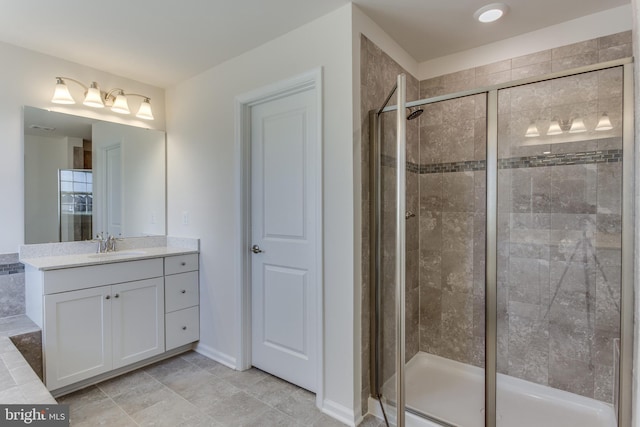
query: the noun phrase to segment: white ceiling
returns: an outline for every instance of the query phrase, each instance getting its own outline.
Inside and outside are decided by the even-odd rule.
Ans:
[[[156,86],[169,87],[305,24],[346,4],[349,0],[113,0],[107,2],[68,0],[21,0],[3,2],[0,17],[0,41],[48,54]],[[503,0],[511,7],[508,14],[502,21],[483,25],[474,21],[472,15],[480,7],[495,0],[353,0],[356,4],[419,62],[468,49],[618,6],[628,4],[630,0]]]

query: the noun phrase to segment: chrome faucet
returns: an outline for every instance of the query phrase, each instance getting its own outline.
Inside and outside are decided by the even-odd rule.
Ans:
[[[117,238],[110,234],[106,237],[104,237],[104,233],[102,231],[96,235],[96,239],[93,241],[98,243],[97,253],[101,253],[116,252],[116,242],[119,240],[123,240]]]
[[[93,240],[98,243],[97,249],[97,253],[104,253],[108,251],[108,238],[106,239],[105,240],[103,232],[101,232],[96,235],[96,240]]]
[[[115,252],[116,250],[116,240],[117,240],[113,235],[109,235],[106,241],[106,252]]]

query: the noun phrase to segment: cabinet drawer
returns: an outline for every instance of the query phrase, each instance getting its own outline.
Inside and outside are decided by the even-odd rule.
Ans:
[[[163,275],[161,258],[111,263],[45,271],[43,276],[44,278],[44,294],[50,294],[111,284],[128,282],[158,277]]]
[[[166,314],[166,351],[187,344],[191,343],[199,339],[199,307],[196,306]]]
[[[198,254],[189,254],[187,255],[183,255],[167,257],[164,260],[164,269],[165,275],[169,275],[198,270]]]
[[[165,305],[167,313],[198,305],[199,304],[198,283],[198,271],[190,272],[172,275],[165,277]]]

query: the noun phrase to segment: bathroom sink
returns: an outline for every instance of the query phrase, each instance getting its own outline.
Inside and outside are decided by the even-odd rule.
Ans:
[[[147,252],[140,250],[122,250],[124,251],[119,251],[103,253],[99,253],[88,255],[88,258],[94,258],[101,259],[119,257],[124,256],[143,255]]]

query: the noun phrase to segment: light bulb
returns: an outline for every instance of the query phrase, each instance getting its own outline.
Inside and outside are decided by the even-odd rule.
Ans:
[[[609,117],[605,111],[600,118],[597,125],[595,129],[597,131],[604,131],[613,129],[613,127]]]
[[[123,114],[130,114],[130,111],[128,105],[127,99],[123,91],[120,91],[117,96],[111,108],[112,111]]]
[[[61,78],[57,78],[57,82],[52,100],[51,101],[52,103],[63,104],[75,104],[75,101],[71,95],[66,84]]]
[[[83,104],[92,107],[99,108],[103,108],[104,106],[101,95],[100,90],[96,82],[92,82],[90,87],[87,91]]]
[[[139,109],[136,115],[139,118],[147,120],[154,120],[154,118],[152,112],[149,98],[145,98],[141,104]]]
[[[547,135],[557,135],[562,134],[562,130],[559,123],[557,118],[554,118],[551,123],[549,128],[547,132]]]
[[[536,137],[540,136],[538,129],[535,123],[536,122],[532,120],[525,134],[525,137]]]
[[[577,118],[573,120],[570,128],[569,133],[577,133],[586,132],[586,129],[587,130],[583,121],[582,118]]]

